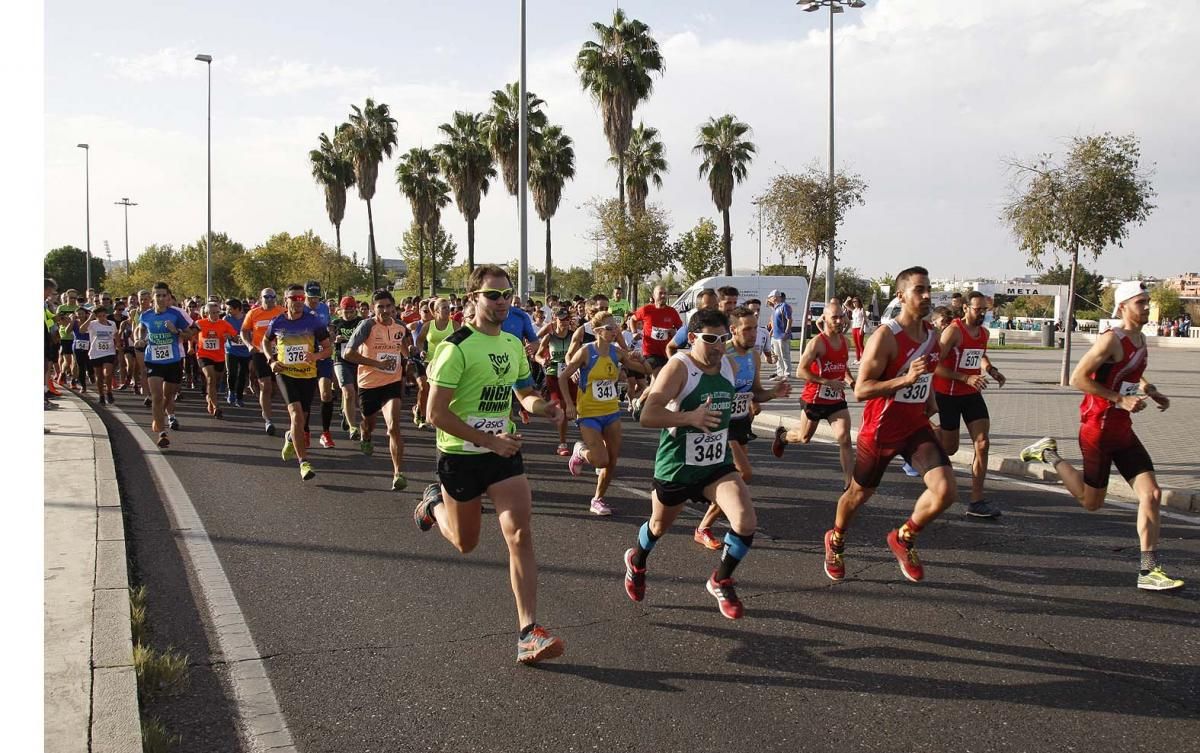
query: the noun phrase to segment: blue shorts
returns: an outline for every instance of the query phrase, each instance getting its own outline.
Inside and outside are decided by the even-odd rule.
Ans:
[[[621,420],[622,414],[618,411],[603,416],[595,417],[577,418],[576,423],[579,428],[587,427],[602,433],[605,428],[610,425]]]
[[[321,378],[334,379],[334,365],[331,358],[326,358],[317,362],[317,377]]]

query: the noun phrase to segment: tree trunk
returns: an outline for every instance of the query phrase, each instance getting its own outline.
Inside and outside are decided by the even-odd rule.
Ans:
[[[475,236],[473,219],[467,218],[468,254],[468,276],[474,269],[475,265],[474,256]]]
[[[424,285],[424,265],[426,250],[425,235],[423,229],[420,229],[418,237],[419,248],[418,259],[418,268],[419,272],[418,279],[417,295],[420,296]]]
[[[1075,295],[1075,291],[1078,263],[1078,245],[1074,245],[1072,253],[1072,263],[1066,309],[1063,316],[1064,334],[1064,349],[1060,374],[1060,386],[1069,386],[1071,353],[1072,323]]]
[[[543,297],[548,297],[551,291],[552,279],[552,262],[551,239],[551,226],[550,219],[546,218],[545,253],[545,269]]]
[[[727,276],[732,276],[731,248],[731,238],[729,208],[722,209],[723,225],[723,244],[725,264],[725,270],[724,274]]]
[[[803,353],[806,343],[808,331],[808,313],[812,296],[812,282],[815,278],[815,273],[810,272],[809,279],[810,284],[806,287],[806,291],[799,309],[793,309],[793,325],[797,316],[800,316],[801,330],[799,352]],[[815,269],[819,263],[820,251],[819,247],[814,252],[814,261],[813,268]]]
[[[342,250],[340,238],[340,223],[335,224],[336,246],[339,258],[342,256]]]
[[[430,297],[434,297],[438,294],[436,292],[437,284],[437,260],[436,253],[430,253]]]
[[[625,176],[624,157],[624,153],[618,155],[619,159],[618,163],[619,177],[618,184],[619,200],[622,216],[624,216],[626,212]]]
[[[371,270],[372,290],[374,291],[379,289],[378,278],[378,273],[376,261],[376,249],[373,228],[373,216],[370,200],[367,201],[369,232],[368,255],[368,262]]]

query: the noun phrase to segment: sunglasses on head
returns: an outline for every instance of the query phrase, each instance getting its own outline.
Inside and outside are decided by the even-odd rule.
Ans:
[[[725,343],[730,341],[732,336],[728,333],[717,334],[702,332],[696,332],[696,338],[707,344]]]
[[[480,294],[490,301],[497,301],[502,299],[509,300],[513,298],[514,288],[507,288],[502,290],[492,289],[481,289],[473,292]]]

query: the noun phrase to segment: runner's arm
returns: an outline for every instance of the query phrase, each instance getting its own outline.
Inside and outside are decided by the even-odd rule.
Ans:
[[[1139,382],[1139,386],[1143,393],[1155,401],[1160,411],[1165,410],[1170,407],[1170,401],[1168,397],[1159,392],[1156,386],[1148,381],[1143,375]]]
[[[795,376],[807,382],[814,382],[818,384],[824,384],[831,381],[809,372],[809,367],[816,359],[825,355],[824,341],[818,336],[811,339],[805,349],[797,366]]]
[[[957,347],[961,339],[960,329],[956,326],[948,326],[942,331],[939,341],[939,363],[935,370],[935,375],[954,381],[966,382],[968,376],[942,364],[941,360],[952,350]]]
[[[667,407],[672,395],[678,394],[687,379],[686,368],[678,359],[672,359],[662,369],[642,399],[641,426],[648,428],[673,428],[690,426],[708,432],[720,425],[720,412],[712,411],[709,401],[688,412],[674,411]]]
[[[985,353],[982,357],[981,363],[984,367],[984,371],[990,376],[997,381],[998,385],[1002,388],[1006,383],[1006,377],[993,365],[988,356]]]
[[[319,351],[313,355],[312,360],[314,362],[330,358],[333,350],[332,345],[332,338],[330,337],[327,329],[323,328],[315,333],[319,344]]]
[[[569,356],[560,371],[558,377],[563,403],[564,412],[568,415],[574,411],[574,402],[570,396],[569,380],[582,367],[588,356],[587,351],[581,348]]]
[[[1122,358],[1123,352],[1119,341],[1115,333],[1108,331],[1098,339],[1079,361],[1071,375],[1070,385],[1085,393],[1097,396],[1127,411],[1134,412],[1138,410],[1145,398],[1133,395],[1123,396],[1097,382],[1090,376],[1106,363],[1117,362]]]
[[[928,371],[926,359],[914,359],[914,368],[890,380],[882,380],[878,378],[883,372],[889,360],[895,355],[896,349],[895,337],[889,328],[879,328],[866,344],[854,392],[856,399],[861,401],[879,397],[886,397],[916,382],[920,375]],[[917,368],[916,364],[923,365]]]
[[[631,351],[618,347],[620,354],[620,362],[628,370],[636,371],[643,375],[649,375],[651,370],[640,354],[636,354]]]
[[[533,388],[532,383],[518,388],[514,386],[514,392],[523,408],[531,414],[543,416],[555,421],[561,421],[565,415],[565,411],[556,404],[541,397]],[[568,395],[564,394],[564,399],[569,399]]]
[[[381,361],[367,357],[358,351],[358,347],[364,343],[374,323],[374,319],[364,319],[355,329],[348,342],[346,351],[343,355],[343,360],[352,364],[369,366],[381,370],[386,370],[387,365]]]

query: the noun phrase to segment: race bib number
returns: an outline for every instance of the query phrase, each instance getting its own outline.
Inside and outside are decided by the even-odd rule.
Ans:
[[[957,368],[961,371],[980,369],[982,360],[984,353],[984,349],[966,349],[962,351]]]
[[[1125,396],[1138,395],[1140,384],[1139,382],[1122,382],[1118,390],[1120,395]]]
[[[284,350],[284,363],[288,365],[302,364],[306,362],[306,357],[308,354],[308,346],[303,344],[297,345],[285,345]]]
[[[668,340],[671,335],[670,330],[666,328],[652,327],[651,330],[651,339],[658,341],[663,341]]]
[[[96,340],[96,351],[106,353],[111,352],[113,348],[112,342],[108,340]]]
[[[895,398],[895,402],[915,404],[918,403],[923,403],[929,398],[932,375],[927,373],[920,376],[917,382],[896,393]]]
[[[826,384],[822,384],[818,391],[818,398],[824,400],[839,401],[844,399],[844,391],[840,390],[833,386]]]
[[[694,432],[687,435],[687,449],[686,464],[690,466],[709,466],[721,464],[725,461],[728,432],[727,428],[711,433]]]
[[[616,386],[614,380],[596,380],[591,383],[593,397],[598,401],[609,401],[617,398]]]
[[[218,350],[220,346],[218,338],[212,337],[207,337],[202,340],[201,346],[201,350],[212,351]]]
[[[167,361],[171,359],[173,355],[173,347],[169,344],[164,344],[160,345],[156,344],[149,347],[149,360],[156,361]]]
[[[73,348],[76,350],[86,351],[89,346],[89,341],[76,338],[73,343]]]
[[[494,436],[504,433],[507,429],[508,420],[506,416],[490,417],[482,417],[470,416],[464,421],[467,425],[481,432]],[[491,451],[464,439],[463,446],[464,451],[482,453]]]
[[[399,366],[399,359],[393,354],[382,354],[379,359],[384,367],[379,370],[389,374],[395,373]]]
[[[746,392],[734,393],[731,411],[731,418],[743,418],[749,414],[752,397],[752,393]]]

